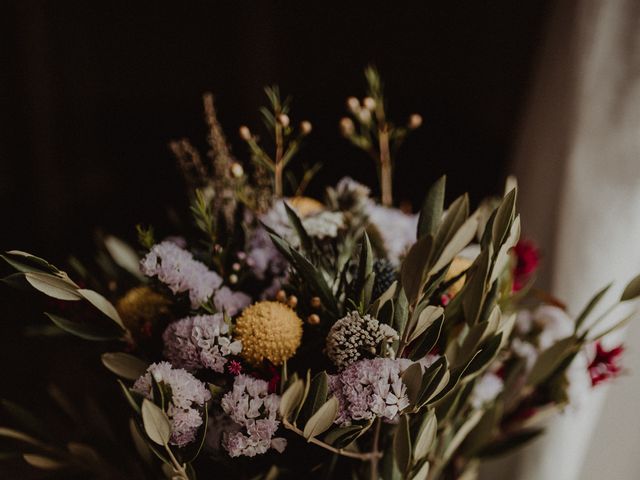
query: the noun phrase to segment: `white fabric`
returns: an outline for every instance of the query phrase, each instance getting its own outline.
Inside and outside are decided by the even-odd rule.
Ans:
[[[568,1],[562,0],[557,3],[549,26],[515,157],[514,170],[519,179],[524,236],[538,240],[544,252],[542,284],[567,303],[571,312],[579,311],[591,294],[611,280],[617,281],[609,300],[615,299],[627,281],[640,271],[640,3],[636,0],[594,0]],[[640,325],[635,324],[623,334],[628,351],[624,361],[632,376],[619,378],[611,388],[601,387],[576,411],[570,411],[555,419],[547,435],[517,456],[486,468],[484,478],[530,480],[623,480],[640,478],[640,419],[638,413],[640,394]]]

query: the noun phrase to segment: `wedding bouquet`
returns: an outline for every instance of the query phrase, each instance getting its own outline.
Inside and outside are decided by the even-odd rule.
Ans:
[[[0,429],[0,434],[31,467],[87,478],[152,478],[189,479],[214,477],[248,479],[327,478],[402,479],[474,479],[481,459],[506,452],[540,435],[542,418],[583,396],[587,389],[620,373],[620,347],[607,351],[598,340],[631,317],[610,323],[612,309],[597,317],[592,312],[609,288],[604,288],[576,315],[571,315],[557,300],[532,288],[538,253],[533,243],[521,240],[515,180],[509,179],[504,196],[485,200],[472,212],[467,194],[445,206],[445,177],[431,185],[418,215],[394,208],[392,186],[393,157],[407,135],[421,126],[422,118],[414,113],[403,127],[387,119],[382,84],[375,68],[366,69],[367,97],[347,99],[348,115],[339,122],[344,137],[371,156],[380,175],[380,204],[367,187],[347,177],[328,189],[323,202],[302,195],[318,168],[307,167],[299,180],[286,169],[313,128],[307,120],[293,126],[289,99],[282,100],[277,88],[266,89],[269,105],[261,110],[267,133],[261,138],[245,126],[239,131],[253,162],[244,165],[232,155],[217,119],[212,95],[204,95],[205,119],[209,128],[207,153],[203,156],[187,139],[171,142],[192,198],[191,216],[194,228],[158,238],[153,229],[138,226],[139,245],[135,248],[112,236],[106,236],[94,270],[72,260],[70,275],[40,258],[18,250],[2,256],[17,272],[4,280],[13,285],[31,287],[53,299],[47,317],[64,332],[98,343],[103,364],[114,376],[122,394],[114,400],[130,410],[129,430],[111,441],[124,446],[125,456],[113,459],[108,442],[96,435],[57,441],[42,433],[42,420],[7,400],[2,404],[12,424]],[[640,297],[639,276],[625,287],[620,303]]]

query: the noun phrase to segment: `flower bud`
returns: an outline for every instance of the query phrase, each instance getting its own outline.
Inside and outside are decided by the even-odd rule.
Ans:
[[[313,325],[318,325],[320,322],[320,317],[316,314],[311,314],[307,319],[308,324]]]
[[[238,281],[238,276],[235,274],[231,274],[229,277],[229,282],[232,284],[236,284]]]
[[[279,290],[276,294],[276,300],[283,303],[286,302],[287,298],[286,293],[284,290]]]
[[[360,104],[357,98],[353,97],[349,97],[346,102],[347,106],[348,109],[353,113],[357,113],[360,109]]]
[[[348,137],[354,134],[355,130],[354,124],[352,120],[347,117],[345,117],[341,119],[340,124],[340,128],[342,135]]]
[[[409,118],[408,124],[408,128],[409,128],[413,130],[419,128],[422,124],[423,120],[421,115],[417,114],[412,114]]]
[[[237,272],[238,271],[241,269],[241,265],[238,263],[236,262],[232,264],[232,270]]]
[[[363,100],[363,106],[367,109],[371,111],[375,109],[376,108],[376,104],[375,100],[371,97],[365,97]]]
[[[321,304],[321,301],[319,297],[315,296],[313,298],[312,296],[310,303],[312,308],[320,308]]]
[[[288,115],[284,114],[280,114],[277,118],[278,123],[285,127],[288,127],[290,123],[290,119]]]
[[[252,136],[251,132],[247,126],[241,126],[239,129],[239,135],[243,140],[248,141],[252,138]]]
[[[303,135],[308,135],[312,130],[312,124],[308,121],[302,121],[300,125],[300,130]]]
[[[368,124],[371,122],[372,114],[371,116],[371,111],[367,109],[361,109],[358,113],[358,117],[360,121],[364,124]]]
[[[233,177],[238,178],[239,178],[243,176],[244,172],[243,168],[241,164],[237,162],[233,162],[231,165],[230,170]]]
[[[287,302],[287,304],[290,308],[294,309],[297,305],[298,304],[298,300],[296,296],[292,295],[293,296],[290,296]]]

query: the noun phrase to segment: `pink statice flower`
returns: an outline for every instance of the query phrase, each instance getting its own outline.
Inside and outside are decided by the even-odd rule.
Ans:
[[[171,436],[170,443],[182,447],[194,441],[198,430],[203,424],[202,410],[206,402],[212,397],[205,385],[184,369],[175,369],[169,362],[159,362],[149,366],[146,373],[135,382],[133,390],[151,400],[155,400],[153,392],[152,377],[159,384],[170,392],[170,401],[166,411],[171,423]]]
[[[210,270],[202,263],[194,259],[191,253],[170,241],[164,241],[153,246],[150,251],[141,261],[141,272],[148,277],[156,277],[170,289],[175,294],[188,292],[192,308],[198,308],[209,299],[215,290],[219,288],[222,283],[222,278],[216,273]]]
[[[238,291],[234,291],[225,286],[223,286],[214,293],[213,301],[217,311],[224,312],[233,317],[240,312],[251,303],[252,300],[250,296],[243,292]]]
[[[277,415],[280,399],[278,395],[268,392],[268,382],[241,374],[236,377],[231,391],[224,395],[221,401],[221,406],[224,412],[241,428],[230,431],[224,432],[222,436],[222,445],[231,457],[246,456],[251,457],[265,453],[272,448],[279,452],[283,451],[286,446],[286,439],[274,437],[279,425]]]
[[[229,356],[239,354],[242,349],[241,341],[231,339],[229,325],[225,322],[223,313],[218,313],[213,315],[203,315],[188,317],[172,323],[167,327],[163,335],[164,349],[164,356],[176,366],[193,372],[204,367],[219,373],[224,373],[224,368]]]
[[[374,358],[361,360],[351,364],[339,374],[330,376],[329,383],[331,391],[339,401],[339,411],[335,423],[346,427],[357,421],[381,418],[390,422],[396,421],[399,415],[409,404],[406,387],[401,378],[402,373],[413,363],[407,359]]]

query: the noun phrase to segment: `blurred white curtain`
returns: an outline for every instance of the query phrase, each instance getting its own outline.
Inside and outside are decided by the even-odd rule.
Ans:
[[[618,280],[608,300],[619,294],[625,282],[640,271],[640,0],[561,0],[556,3],[548,26],[514,158],[513,170],[520,183],[520,208],[523,216],[524,236],[537,240],[543,250],[542,285],[567,303],[571,312],[578,312],[593,292],[612,280]],[[631,375],[617,379],[611,387],[600,387],[576,409],[569,410],[554,420],[546,435],[520,454],[488,466],[482,478],[530,480],[632,480],[640,478],[640,325],[635,323],[611,342],[622,339],[628,350],[623,360]]]

